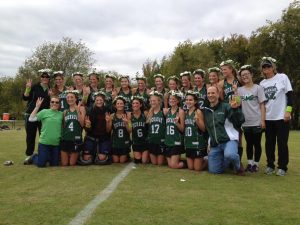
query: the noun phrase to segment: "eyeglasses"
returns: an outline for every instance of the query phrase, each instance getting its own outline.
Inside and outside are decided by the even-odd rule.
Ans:
[[[40,77],[42,78],[51,78],[48,76],[43,75],[43,76]]]
[[[240,77],[244,77],[249,76],[252,74],[250,73],[244,73],[240,75],[242,76]]]
[[[51,101],[52,104],[60,104],[60,102],[58,101]]]

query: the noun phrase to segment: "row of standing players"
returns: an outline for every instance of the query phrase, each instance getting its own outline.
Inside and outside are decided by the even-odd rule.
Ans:
[[[90,87],[83,86],[83,77],[81,73],[73,74],[74,86],[73,91],[67,91],[63,83],[63,72],[54,73],[55,87],[47,92],[51,96],[58,95],[60,103],[60,109],[63,113],[62,140],[60,144],[62,165],[75,165],[77,162],[84,165],[93,164],[108,164],[112,162],[126,162],[132,146],[134,161],[138,163],[146,163],[150,161],[154,164],[162,165],[166,157],[168,165],[172,168],[185,168],[185,163],[180,160],[180,154],[186,153],[188,169],[202,170],[207,167],[207,144],[208,138],[213,136],[208,128],[212,121],[206,121],[204,116],[206,109],[212,109],[213,97],[207,95],[217,95],[217,100],[231,103],[232,109],[240,105],[240,99],[235,97],[230,101],[233,96],[242,96],[243,114],[246,120],[234,125],[238,131],[243,122],[247,146],[248,171],[257,172],[261,153],[261,132],[265,127],[265,103],[267,95],[262,87],[254,84],[252,80],[253,71],[251,66],[243,66],[239,72],[240,78],[239,80],[232,61],[228,60],[221,63],[221,68],[210,68],[208,74],[210,84],[204,84],[205,72],[200,69],[193,72],[185,72],[180,74],[181,82],[181,88],[179,88],[179,79],[173,75],[167,79],[169,90],[163,87],[164,77],[158,73],[155,77],[155,87],[148,91],[146,85],[146,79],[142,77],[137,77],[138,87],[134,89],[130,88],[130,81],[128,76],[120,77],[121,88],[114,88],[114,77],[109,75],[105,76],[105,87],[99,91],[98,86],[99,81],[96,74],[89,74]],[[81,137],[82,127],[87,132],[83,142]],[[225,170],[212,168],[209,171],[219,173]],[[240,164],[235,167],[239,174],[242,170]],[[264,61],[274,67],[273,61],[269,59]],[[221,69],[225,79],[219,80]],[[242,148],[239,147],[239,161],[242,154]],[[241,134],[236,142],[241,145]],[[225,121],[221,121],[222,126],[226,127]],[[31,88],[30,80],[26,86]],[[38,112],[43,102],[40,98],[40,104]],[[44,159],[40,166],[46,165]],[[244,87],[238,88],[242,82]],[[204,132],[206,127],[209,132]],[[253,146],[255,150],[253,155]]]

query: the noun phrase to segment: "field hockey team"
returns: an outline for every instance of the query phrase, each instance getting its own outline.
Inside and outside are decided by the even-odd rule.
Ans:
[[[245,171],[254,173],[259,171],[259,164],[262,153],[261,140],[263,131],[265,131],[267,165],[265,173],[283,176],[287,173],[289,122],[292,110],[292,87],[287,75],[277,72],[275,58],[263,57],[260,64],[261,72],[264,78],[259,85],[253,82],[254,70],[251,65],[244,65],[237,72],[234,60],[226,60],[217,67],[209,68],[207,73],[201,69],[197,69],[193,73],[186,71],[177,76],[171,76],[166,80],[162,74],[154,75],[154,87],[148,88],[145,77],[136,77],[137,87],[131,87],[129,75],[119,77],[120,87],[115,87],[116,76],[106,74],[103,88],[99,88],[99,78],[96,73],[89,74],[89,86],[84,86],[84,75],[79,72],[73,74],[73,87],[64,86],[64,75],[62,71],[53,72],[54,88],[50,87],[50,70],[40,70],[40,82],[34,85],[28,79],[23,97],[28,103],[26,114],[26,157],[24,164],[35,164],[40,167],[44,167],[49,163],[53,166],[60,165],[65,166],[120,163],[125,163],[131,160],[131,149],[134,163],[166,165],[174,169],[186,168],[198,171],[207,170],[212,173],[221,173],[231,168],[238,175],[244,175]],[[243,152],[242,134],[246,141],[247,166],[243,167],[241,160]],[[37,129],[40,133],[38,153],[33,155]],[[275,169],[275,154],[276,142],[278,147],[278,170]]]

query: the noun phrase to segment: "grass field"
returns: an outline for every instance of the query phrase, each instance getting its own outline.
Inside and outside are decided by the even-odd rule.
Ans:
[[[261,171],[257,174],[248,174],[244,177],[239,177],[232,174],[212,175],[206,172],[200,173],[183,170],[172,170],[164,167],[137,165],[121,183],[109,199],[99,206],[86,224],[168,224],[172,225],[177,224],[276,224],[280,225],[293,224],[300,224],[300,154],[299,150],[300,142],[300,132],[291,132],[289,145],[290,149],[290,161],[288,174],[284,177],[268,176],[263,174],[265,159],[264,153],[261,160]],[[84,206],[109,184],[112,180],[126,165],[95,166],[66,168],[53,168],[39,169],[33,166],[23,166],[25,142],[25,134],[23,130],[0,131],[0,224],[56,224],[68,224]],[[3,166],[4,160],[12,160],[16,163],[12,166]],[[185,179],[185,182],[180,182],[181,178]]]

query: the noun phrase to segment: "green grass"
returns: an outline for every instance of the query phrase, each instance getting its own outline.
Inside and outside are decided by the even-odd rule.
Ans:
[[[300,216],[298,212],[300,208],[300,163],[299,158],[300,132],[291,132],[289,145],[290,149],[290,159],[288,175],[284,177],[268,176],[263,174],[265,159],[264,152],[261,161],[261,171],[257,174],[249,174],[245,177],[239,177],[232,174],[213,175],[206,172],[200,173],[183,170],[172,170],[165,167],[145,166],[138,166],[124,179],[110,198],[97,208],[87,224],[195,224],[279,224],[300,224]],[[25,133],[23,129],[19,131],[0,131],[0,162],[7,160],[13,160],[16,164],[8,167],[0,165],[0,224],[66,224],[118,174],[123,169],[124,165],[97,166],[65,168],[53,168],[39,169],[33,166],[23,166],[25,139]],[[185,179],[185,182],[180,182],[181,178]]]

